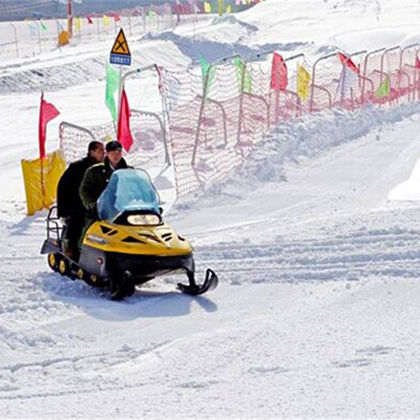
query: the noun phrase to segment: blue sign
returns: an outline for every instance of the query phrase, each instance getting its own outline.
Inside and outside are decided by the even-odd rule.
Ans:
[[[119,54],[111,53],[110,56],[110,63],[112,64],[121,65],[125,65],[130,66],[131,64],[131,55]]]

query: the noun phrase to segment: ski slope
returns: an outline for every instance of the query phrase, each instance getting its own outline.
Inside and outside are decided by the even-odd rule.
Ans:
[[[280,124],[259,143],[246,162],[230,179],[211,188],[206,194],[178,202],[165,217],[176,230],[193,241],[199,277],[210,266],[219,274],[220,284],[214,292],[194,298],[176,292],[171,278],[149,283],[123,302],[111,302],[98,291],[50,272],[39,250],[44,237],[46,211],[26,218],[20,159],[36,157],[39,90],[44,85],[46,98],[60,110],[62,119],[84,126],[110,119],[104,104],[103,66],[92,67],[89,73],[82,72],[86,62],[104,62],[110,45],[93,44],[86,53],[80,45],[67,52],[41,56],[36,60],[1,64],[3,75],[7,74],[7,84],[0,84],[1,127],[0,181],[3,188],[0,209],[0,356],[0,418],[320,418],[420,418],[420,356],[417,348],[420,337],[420,210],[418,172],[420,153],[420,103],[412,103],[385,110],[368,106],[352,114],[336,109]],[[132,53],[142,63],[184,67],[196,62],[200,53],[214,60],[234,49],[248,53],[276,45],[284,55],[302,51],[315,57],[337,47],[349,51],[416,42],[419,33],[414,25],[420,9],[418,1],[376,0],[288,0],[269,0],[233,17],[177,28],[174,33],[153,34],[133,42]],[[59,118],[48,125],[48,149],[55,150]],[[45,80],[33,84],[27,70],[45,69]]]

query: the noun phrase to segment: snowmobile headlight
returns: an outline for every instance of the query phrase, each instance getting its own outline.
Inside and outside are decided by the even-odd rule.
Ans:
[[[152,214],[138,214],[134,215],[129,215],[127,218],[127,222],[132,225],[159,225],[160,223],[160,219],[158,215]]]

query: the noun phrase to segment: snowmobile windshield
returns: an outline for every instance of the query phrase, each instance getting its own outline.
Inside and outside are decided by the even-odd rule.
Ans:
[[[137,169],[120,169],[113,173],[107,186],[100,196],[97,202],[98,213],[101,220],[112,220],[124,211],[134,212],[133,211],[150,212],[159,214],[159,207],[160,199],[158,193],[153,184],[148,173],[143,170]]]

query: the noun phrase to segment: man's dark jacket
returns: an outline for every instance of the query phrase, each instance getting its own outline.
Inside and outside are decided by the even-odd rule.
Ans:
[[[85,213],[85,210],[79,194],[79,188],[80,186],[86,171],[93,165],[98,162],[87,155],[86,157],[70,164],[69,166],[63,174],[59,181],[57,189],[57,209],[58,217],[83,217]]]
[[[79,189],[80,197],[85,208],[85,209],[90,211],[96,209],[96,203],[98,198],[106,187],[113,172],[113,170],[107,157],[103,162],[95,165],[88,169],[86,172]],[[128,168],[127,164],[122,157],[115,170],[120,169]]]

